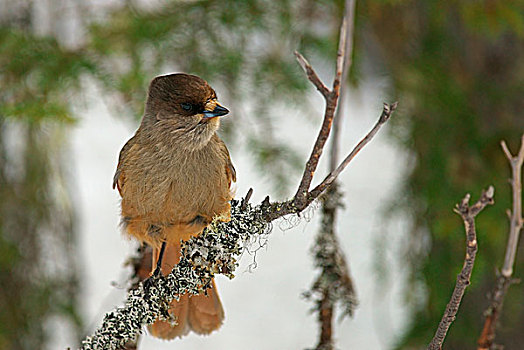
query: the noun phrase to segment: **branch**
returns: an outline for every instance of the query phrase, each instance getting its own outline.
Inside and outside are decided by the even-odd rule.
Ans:
[[[335,170],[330,173],[321,183],[310,192],[310,196],[317,198],[320,193],[324,192],[326,188],[332,184],[338,176],[347,166],[363,147],[370,142],[383,125],[388,121],[392,114],[396,110],[398,103],[396,102],[390,105],[384,103],[384,107],[382,113],[374,127],[370,131],[354,148],[346,157]]]
[[[347,52],[346,47],[348,32],[351,27],[347,25],[349,18],[347,17],[354,15],[350,7],[346,7],[344,17],[340,29],[336,66],[336,71],[333,83],[333,87],[331,91],[321,82],[314,70],[304,57],[297,52],[295,54],[299,63],[307,73],[308,78],[317,88],[322,94],[326,102],[324,117],[322,125],[313,148],[310,156],[306,164],[300,184],[294,197],[294,204],[299,208],[305,208],[310,186],[312,180],[325,144],[330,133],[335,111],[338,103],[340,91],[340,83],[344,66],[345,58]]]
[[[311,191],[306,193],[306,197],[304,203],[297,203],[297,197],[293,197],[292,199],[282,202],[266,203],[269,208],[266,212],[266,220],[271,221],[290,214],[297,214],[301,212],[306,208],[332,185],[342,171],[346,168],[356,155],[364,146],[370,142],[380,129],[389,119],[397,107],[397,103],[395,103],[390,105],[385,102],[382,113],[374,127],[368,133],[354,148],[336,169],[331,173],[317,186]]]
[[[343,67],[342,68],[342,83],[340,89],[340,98],[334,119],[332,141],[332,145],[329,162],[329,171],[333,171],[336,167],[339,158],[338,154],[339,154],[338,148],[339,144],[340,124],[343,116],[344,100],[344,94],[347,84],[347,78],[346,80],[347,73],[350,69],[352,64],[353,48],[353,37],[355,17],[355,10],[356,0],[346,0],[345,3],[346,15],[348,19],[347,23],[348,29],[348,36],[346,42],[346,53]]]
[[[321,226],[316,236],[312,249],[314,264],[320,271],[309,291],[304,295],[313,301],[319,324],[319,335],[316,350],[334,350],[333,329],[334,310],[337,303],[342,311],[340,317],[351,316],[358,303],[346,260],[337,238],[336,229],[337,210],[342,206],[342,196],[336,181],[322,197]],[[345,4],[347,32],[347,39],[341,38],[341,42],[345,41],[345,55],[341,73],[341,82],[338,105],[333,121],[329,162],[328,169],[331,173],[336,169],[338,161],[340,130],[343,115],[344,103],[344,94],[347,84],[346,74],[350,70],[353,46],[353,39],[355,0],[346,0]]]
[[[516,156],[512,155],[504,141],[501,142],[502,148],[510,164],[512,171],[512,177],[511,181],[513,198],[513,207],[510,219],[510,229],[504,262],[501,274],[497,277],[497,281],[494,289],[492,293],[492,299],[491,303],[485,312],[485,321],[482,332],[478,341],[478,350],[487,350],[491,348],[495,339],[496,331],[497,321],[502,309],[505,296],[509,287],[514,281],[512,278],[513,268],[517,250],[520,232],[523,224],[522,213],[522,177],[521,172],[524,161],[524,134],[522,137],[520,150]]]
[[[466,288],[469,284],[477,250],[477,239],[474,220],[477,214],[485,208],[489,204],[493,204],[494,189],[491,185],[487,191],[483,191],[481,197],[473,206],[469,206],[470,195],[468,194],[465,196],[461,203],[457,204],[454,211],[462,217],[465,226],[467,246],[466,247],[466,253],[463,267],[460,273],[457,277],[457,281],[450,301],[447,306],[444,314],[440,322],[434,337],[428,347],[428,350],[441,350],[444,339],[451,324],[455,319]]]
[[[512,215],[510,225],[510,231],[504,263],[502,271],[502,276],[509,278],[511,277],[518,244],[519,235],[523,224],[522,213],[522,180],[521,171],[524,160],[524,135],[522,135],[521,146],[517,156],[513,157],[504,141],[500,143],[512,169],[512,181],[511,179],[513,198],[513,204]]]
[[[305,72],[308,78],[316,87],[319,92],[327,99],[328,99],[331,92],[327,87],[321,80],[315,71],[310,64],[304,57],[304,56],[297,51],[294,52],[294,53],[299,64]]]
[[[336,183],[322,196],[322,212],[320,228],[311,250],[314,258],[314,266],[320,271],[308,292],[304,293],[305,297],[313,302],[320,328],[318,343],[315,350],[334,350],[333,337],[333,321],[335,304],[339,306],[339,319],[348,316],[352,316],[358,303],[348,265],[336,235],[335,228],[337,209],[342,206],[342,196]]]
[[[144,326],[152,323],[157,319],[174,321],[167,311],[170,302],[184,294],[204,294],[209,287],[212,277],[219,272],[231,278],[238,264],[236,259],[241,253],[244,246],[269,232],[270,226],[263,218],[263,213],[260,205],[256,207],[233,200],[231,204],[231,220],[226,222],[219,218],[215,219],[199,236],[192,238],[182,244],[182,256],[179,262],[168,276],[152,276],[147,291],[141,281],[137,288],[129,292],[124,306],[115,309],[105,315],[102,325],[95,331],[94,335],[86,337],[82,342],[82,349],[121,349],[127,344],[134,342],[143,331]]]

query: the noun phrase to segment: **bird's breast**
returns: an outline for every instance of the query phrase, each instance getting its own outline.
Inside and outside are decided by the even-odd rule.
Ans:
[[[199,215],[210,219],[214,216],[221,214],[228,210],[228,203],[230,196],[229,184],[225,172],[225,160],[218,150],[211,146],[198,151],[190,152],[157,144],[148,150],[142,150],[140,164],[134,164],[136,169],[132,174],[134,186],[132,200],[140,213],[158,220],[176,224],[189,222]]]

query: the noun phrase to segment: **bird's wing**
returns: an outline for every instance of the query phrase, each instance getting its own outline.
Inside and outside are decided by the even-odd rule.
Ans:
[[[228,149],[224,142],[220,139],[219,138],[220,149],[223,154],[226,161],[226,165],[225,169],[227,178],[230,186],[232,182],[236,182],[237,178],[236,177],[236,171],[231,159]]]
[[[122,197],[122,190],[124,185],[125,179],[125,167],[126,161],[129,155],[129,152],[131,148],[136,145],[135,141],[135,137],[128,140],[121,150],[119,155],[119,159],[116,171],[113,178],[113,182],[112,187],[113,189],[117,188]]]
[[[228,178],[229,182],[229,185],[231,185],[231,181],[234,182],[236,182],[237,178],[236,177],[236,171],[228,152],[228,155],[226,169],[226,174]]]

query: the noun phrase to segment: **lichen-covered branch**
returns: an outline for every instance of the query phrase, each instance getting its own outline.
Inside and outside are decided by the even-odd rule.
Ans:
[[[320,333],[316,350],[330,350],[334,349],[332,328],[335,304],[341,309],[340,317],[351,316],[358,303],[347,263],[338,241],[335,231],[336,215],[337,209],[342,206],[340,192],[335,183],[321,198],[322,204],[321,225],[312,249],[315,267],[320,270],[320,273],[305,296],[314,302],[314,310],[317,314],[320,327]]]
[[[498,318],[502,310],[504,299],[507,291],[509,287],[514,281],[512,277],[514,263],[516,255],[520,233],[523,224],[522,213],[522,168],[524,161],[524,134],[522,137],[520,149],[517,155],[513,156],[503,140],[501,143],[502,148],[510,164],[512,172],[512,176],[511,181],[513,202],[512,209],[510,216],[510,229],[503,268],[497,279],[494,289],[491,295],[492,300],[489,306],[485,312],[485,321],[482,332],[478,340],[478,350],[487,350],[492,348],[495,338]]]
[[[449,303],[447,304],[446,309],[437,329],[434,337],[428,346],[428,350],[440,350],[450,326],[455,319],[466,288],[469,284],[475,260],[477,249],[477,238],[475,226],[475,216],[489,204],[493,204],[494,189],[491,185],[487,190],[482,192],[481,198],[473,205],[469,206],[470,195],[468,193],[461,202],[455,206],[454,211],[460,215],[464,222],[466,234],[466,253],[462,270],[457,277],[457,281]]]
[[[215,274],[220,273],[232,278],[237,265],[236,259],[241,253],[244,246],[261,235],[269,233],[270,226],[263,216],[263,211],[260,205],[255,207],[248,204],[241,208],[242,202],[232,200],[231,220],[227,222],[216,220],[200,235],[191,239],[183,244],[181,260],[168,276],[152,276],[147,291],[141,281],[137,288],[129,292],[124,306],[109,312],[104,318],[102,325],[96,330],[94,335],[86,337],[82,343],[82,349],[120,349],[135,340],[138,334],[142,333],[145,325],[151,324],[158,318],[169,321],[171,316],[167,313],[169,302],[186,293],[198,294],[203,293],[208,289],[211,279]]]

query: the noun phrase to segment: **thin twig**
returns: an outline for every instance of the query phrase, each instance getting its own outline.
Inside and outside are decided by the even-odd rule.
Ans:
[[[345,13],[342,22],[340,32],[337,55],[336,66],[336,71],[335,78],[333,82],[333,91],[340,90],[340,86],[341,82],[347,63],[347,58],[349,45],[348,42],[348,38],[352,39],[353,24],[354,18],[354,0],[352,4],[351,1],[345,1]],[[351,55],[351,52],[348,53]]]
[[[322,81],[317,74],[305,57],[296,50],[294,53],[299,64],[305,72],[308,78],[316,87],[319,92],[327,99],[331,92],[327,87]]]
[[[241,205],[241,209],[244,210],[246,209],[250,199],[253,193],[253,189],[251,188],[250,188],[247,193],[245,197],[242,200]]]
[[[318,294],[319,299],[315,301],[320,329],[318,343],[315,350],[330,350],[334,349],[333,332],[333,326],[334,308],[337,303],[346,304],[344,308],[351,315],[357,302],[347,263],[342,252],[336,236],[336,219],[342,196],[335,182],[331,189],[325,193],[322,202],[322,224],[314,243],[314,257],[315,265],[320,268],[320,272],[311,289],[311,295]],[[343,110],[343,103],[346,84],[346,76],[351,64],[352,52],[355,0],[346,0],[345,7],[347,20],[345,24],[348,28],[346,38],[340,38],[340,42],[345,42],[344,55],[337,58],[337,67],[340,62],[339,58],[343,57],[343,66],[341,70],[341,78],[339,100],[333,123],[332,130],[329,165],[329,172],[334,171],[338,163],[339,139]],[[350,300],[349,305],[343,302]]]
[[[351,161],[366,144],[369,143],[382,126],[384,124],[387,122],[397,107],[398,103],[396,102],[390,105],[384,103],[384,107],[381,115],[379,119],[375,125],[370,131],[355,147],[351,152],[340,164],[337,168],[333,171],[316,187],[310,192],[310,196],[315,198],[321,193],[329,186],[333,183],[338,176],[347,166]]]
[[[522,213],[522,182],[521,171],[524,160],[524,134],[521,141],[521,146],[518,154],[513,157],[504,141],[501,142],[501,145],[507,158],[510,163],[512,170],[512,178],[511,182],[512,186],[513,200],[512,217],[510,223],[510,231],[503,268],[501,272],[504,277],[509,278],[511,277],[521,228],[523,224]]]
[[[460,215],[464,222],[466,234],[466,253],[462,270],[457,277],[457,281],[449,303],[440,322],[434,337],[428,347],[428,350],[440,350],[450,326],[455,319],[466,288],[469,284],[477,250],[477,237],[475,227],[475,216],[489,204],[493,204],[494,189],[491,185],[486,191],[483,191],[481,197],[473,206],[469,206],[470,195],[468,193],[461,202],[455,206],[454,211]]]
[[[310,156],[306,164],[300,184],[294,197],[294,205],[299,208],[305,208],[307,197],[313,176],[315,172],[325,144],[330,133],[333,119],[339,98],[340,90],[340,83],[346,52],[346,43],[349,29],[348,25],[349,9],[346,9],[340,30],[339,39],[339,44],[337,54],[337,60],[335,77],[333,83],[333,87],[331,91],[327,90],[327,87],[319,85],[320,80],[312,67],[310,66],[302,55],[296,53],[297,58],[301,66],[306,65],[306,72],[310,80],[322,94],[326,100],[326,104],[323,122],[315,143]]]
[[[384,108],[376,124],[369,132],[354,148],[349,154],[335,170],[334,172],[329,174],[323,181],[310,192],[307,192],[305,202],[299,206],[296,203],[296,199],[295,197],[287,201],[271,203],[272,204],[267,203],[268,207],[265,216],[266,220],[270,222],[286,215],[299,213],[305,209],[310,204],[322,194],[325,190],[331,186],[338,176],[349,164],[363,147],[370,142],[380,129],[390,118],[397,106],[396,102],[390,105],[385,103]]]
[[[347,81],[347,73],[351,70],[353,51],[353,42],[355,14],[355,8],[356,0],[346,0],[345,4],[345,8],[348,13],[347,15],[348,19],[347,23],[348,29],[346,44],[346,53],[344,63],[342,70],[342,83],[340,89],[340,95],[338,105],[334,119],[333,126],[332,144],[329,163],[329,172],[333,171],[337,165],[339,157],[339,140],[340,128],[344,107],[344,95],[347,85],[345,82]]]
[[[512,171],[512,177],[511,181],[513,200],[513,208],[510,217],[510,229],[503,268],[501,274],[497,277],[497,281],[491,294],[492,298],[491,302],[485,313],[486,317],[482,332],[478,340],[478,350],[487,350],[491,348],[494,342],[496,335],[496,329],[498,318],[501,312],[506,292],[513,281],[512,276],[514,263],[516,255],[520,233],[523,224],[522,213],[522,177],[521,172],[524,161],[524,135],[522,135],[520,150],[516,156],[513,156],[503,140],[501,143],[502,148],[510,164]]]

